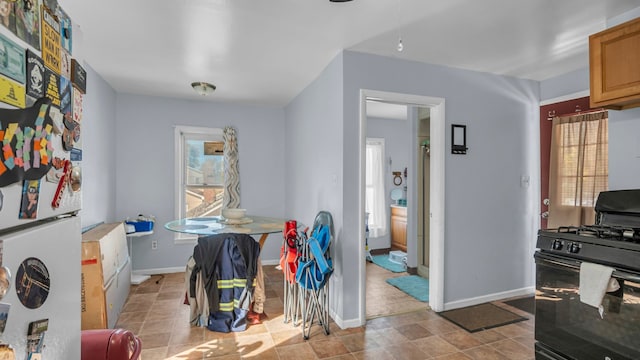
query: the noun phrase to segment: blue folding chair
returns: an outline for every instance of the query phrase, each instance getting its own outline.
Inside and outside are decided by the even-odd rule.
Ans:
[[[296,274],[296,282],[298,283],[302,312],[303,336],[305,340],[309,338],[312,325],[316,318],[327,336],[330,332],[329,327],[329,279],[333,271],[333,264],[330,254],[330,246],[334,236],[333,218],[329,212],[321,211],[316,216],[310,237],[303,242],[302,249]]]

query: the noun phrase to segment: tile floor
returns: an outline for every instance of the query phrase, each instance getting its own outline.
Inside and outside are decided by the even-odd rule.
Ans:
[[[427,303],[421,302],[386,282],[386,279],[409,275],[405,272],[401,273],[394,273],[372,263],[367,262],[366,267],[366,315],[367,319],[378,318],[376,317],[412,312],[418,310],[425,310],[429,308]]]
[[[446,320],[427,308],[424,304],[391,292],[375,282],[384,282],[384,278],[395,275],[386,271],[381,272],[374,264],[368,264],[375,267],[368,270],[367,297],[369,304],[367,308],[368,319],[366,326],[342,330],[332,323],[330,335],[326,336],[318,325],[314,325],[310,339],[306,342],[302,337],[300,328],[283,322],[282,293],[282,273],[273,266],[264,266],[266,293],[268,299],[265,305],[265,312],[270,317],[261,324],[250,326],[245,332],[224,334],[210,331],[205,328],[191,327],[188,322],[188,306],[183,304],[184,294],[184,273],[168,274],[163,277],[155,276],[140,285],[133,286],[126,304],[118,320],[117,327],[130,329],[143,340],[142,360],[167,359],[206,359],[211,358],[227,360],[236,359],[331,359],[335,360],[358,359],[429,359],[454,360],[463,359],[504,360],[534,359],[533,320],[530,314],[500,303],[495,304],[507,307],[514,312],[527,316],[530,320],[471,334]],[[387,316],[395,309],[401,309],[402,314]],[[378,298],[388,298],[390,303],[386,305]],[[380,291],[385,296],[376,296],[376,291]]]

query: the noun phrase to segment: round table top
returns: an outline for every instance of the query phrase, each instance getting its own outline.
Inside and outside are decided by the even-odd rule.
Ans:
[[[201,235],[207,235],[225,233],[240,233],[252,235],[282,232],[284,227],[285,220],[276,218],[248,215],[241,219],[225,219],[219,216],[188,218],[174,220],[165,224],[164,227],[169,231]]]

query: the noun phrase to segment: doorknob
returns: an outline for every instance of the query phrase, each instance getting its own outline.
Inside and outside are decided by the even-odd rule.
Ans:
[[[545,219],[548,218],[549,214],[549,213],[550,212],[546,211],[542,213],[541,216],[541,217]]]
[[[547,198],[546,197],[543,201],[543,203],[545,206],[549,206],[550,202],[551,201]]]

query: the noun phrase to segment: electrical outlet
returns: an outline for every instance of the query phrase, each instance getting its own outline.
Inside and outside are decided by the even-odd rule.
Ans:
[[[156,250],[157,248],[157,240],[152,240],[151,244],[152,248],[152,250]]]

